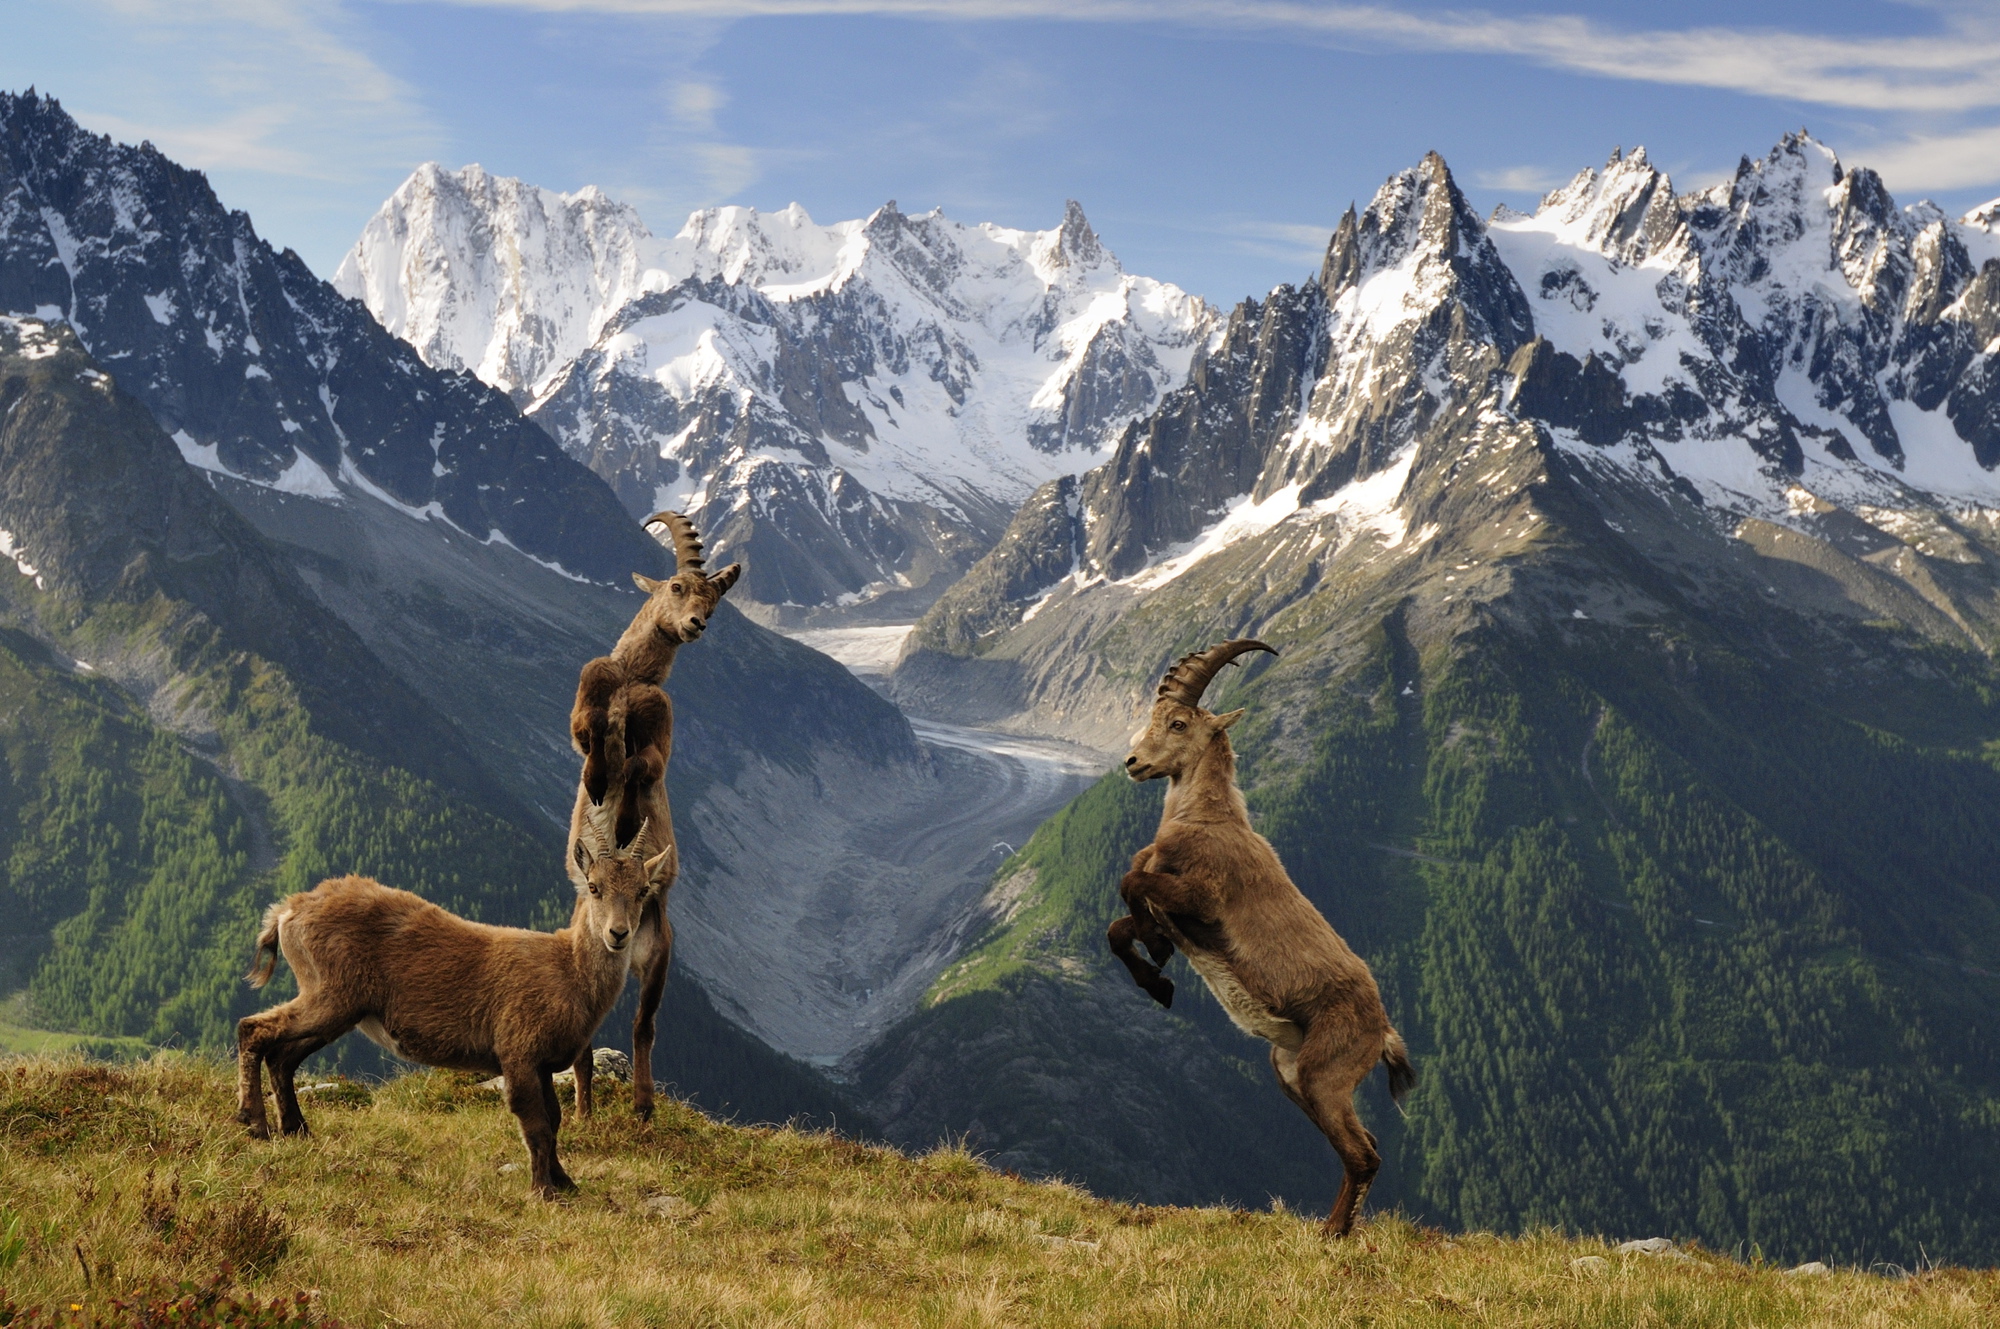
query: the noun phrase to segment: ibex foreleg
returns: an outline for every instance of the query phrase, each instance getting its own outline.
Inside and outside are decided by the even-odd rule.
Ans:
[[[531,1064],[517,1064],[504,1067],[508,1104],[518,1120],[524,1142],[529,1152],[531,1169],[531,1191],[542,1198],[551,1199],[557,1191],[575,1190],[575,1185],[559,1163],[556,1147],[561,1118],[561,1108],[550,1077]]]
[[[1132,913],[1113,921],[1106,934],[1110,950],[1125,966],[1137,985],[1163,1007],[1171,1007],[1176,986],[1162,974],[1162,965],[1173,953],[1172,943],[1150,922]],[[1143,943],[1154,959],[1150,962],[1137,953],[1134,943]]]

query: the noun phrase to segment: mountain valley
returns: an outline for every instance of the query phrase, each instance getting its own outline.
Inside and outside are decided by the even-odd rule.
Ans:
[[[1043,233],[900,212],[820,227],[802,210],[709,209],[667,240],[595,189],[564,196],[479,171],[422,167],[380,210],[330,284],[264,243],[189,170],[82,131],[47,97],[0,105],[0,571],[5,979],[46,1025],[93,1037],[218,1046],[248,999],[234,980],[258,900],[353,866],[485,917],[546,924],[564,907],[554,863],[576,772],[564,722],[578,664],[605,649],[638,603],[626,578],[669,566],[634,518],[680,504],[746,579],[674,672],[678,964],[659,1071],[702,1104],[766,1119],[838,1117],[913,1150],[959,1139],[1000,1166],[1150,1203],[1326,1206],[1339,1179],[1331,1153],[1182,961],[1170,1013],[1134,989],[1102,945],[1125,861],[1153,835],[1162,791],[1109,773],[1162,672],[1184,651],[1254,635],[1279,649],[1217,679],[1209,704],[1250,708],[1234,731],[1251,812],[1302,888],[1372,965],[1423,1079],[1402,1117],[1373,1082],[1361,1102],[1389,1160],[1371,1201],[1447,1227],[1674,1233],[1722,1250],[1856,1261],[2000,1260],[2000,885],[2000,255],[2000,204],[1952,219],[1796,133],[1716,187],[1682,195],[1639,149],[1580,174],[1530,213],[1478,214],[1434,153],[1343,217],[1317,274],[1220,313],[1168,284],[1123,272],[1075,205]]]

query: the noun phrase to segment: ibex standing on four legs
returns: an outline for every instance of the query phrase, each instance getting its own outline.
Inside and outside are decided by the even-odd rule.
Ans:
[[[634,580],[649,597],[609,654],[583,666],[571,716],[572,742],[584,759],[570,830],[571,853],[593,810],[609,797],[620,806],[616,834],[622,838],[643,820],[664,847],[675,845],[665,773],[671,755],[672,709],[661,685],[670,673],[679,647],[702,636],[718,604],[740,575],[740,564],[731,564],[712,577],[703,570],[703,548],[693,525],[680,513],[659,512],[646,521],[667,526],[676,551],[677,570],[665,582],[634,574]],[[634,940],[633,966],[641,985],[633,1032],[633,1096],[635,1112],[644,1120],[653,1112],[652,1046],[671,955],[672,931],[665,907],[670,877],[649,903]],[[577,1114],[588,1117],[592,1110],[593,1057],[587,1043],[575,1060]],[[623,743],[609,741],[614,711],[622,715]]]
[[[555,1154],[562,1111],[550,1076],[577,1058],[623,989],[634,930],[675,867],[673,846],[652,847],[649,827],[622,851],[610,843],[611,807],[585,827],[569,861],[579,903],[571,925],[551,934],[473,923],[413,895],[356,875],[331,879],[270,906],[258,942],[259,960],[248,977],[257,988],[269,981],[280,949],[299,983],[298,997],[239,1022],[239,1118],[259,1139],[269,1135],[261,1068],[271,1066],[282,1134],[308,1133],[295,1091],[295,1071],[303,1059],[358,1025],[370,1039],[398,1056],[433,1066],[505,1076],[507,1102],[518,1119],[531,1160],[533,1192],[544,1197],[574,1186]]]
[[[1391,1025],[1370,970],[1295,886],[1269,842],[1251,828],[1244,800],[1235,783],[1235,758],[1226,732],[1244,712],[1215,715],[1200,706],[1203,692],[1221,668],[1247,651],[1277,652],[1258,640],[1234,640],[1183,658],[1162,680],[1147,726],[1136,734],[1124,768],[1135,782],[1165,777],[1170,781],[1160,828],[1152,844],[1137,853],[1119,888],[1132,916],[1114,921],[1107,940],[1141,984],[1165,1005],[1173,992],[1158,970],[1131,951],[1134,940],[1145,941],[1161,962],[1178,946],[1239,1029],[1270,1042],[1272,1066],[1285,1093],[1325,1134],[1343,1163],[1345,1179],[1324,1226],[1331,1236],[1347,1236],[1381,1162],[1375,1139],[1354,1112],[1353,1093],[1379,1062],[1387,1066],[1391,1093],[1398,1103],[1417,1079],[1401,1039]]]

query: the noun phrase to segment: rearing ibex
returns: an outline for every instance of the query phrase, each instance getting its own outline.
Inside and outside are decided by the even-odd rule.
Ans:
[[[665,775],[672,744],[672,708],[660,686],[670,674],[678,648],[702,636],[719,602],[740,576],[741,564],[731,564],[711,578],[705,571],[702,544],[693,526],[682,513],[659,512],[645,520],[668,528],[676,551],[677,571],[663,582],[634,573],[634,582],[649,596],[609,655],[591,660],[582,668],[571,717],[572,742],[584,759],[568,840],[572,855],[593,810],[610,798],[619,805],[614,843],[624,843],[641,823],[649,825],[656,844],[675,846]],[[672,930],[665,908],[670,876],[648,903],[635,937],[632,967],[642,983],[633,1030],[633,1101],[638,1116],[649,1119],[653,1109],[652,1046],[671,955]],[[575,1060],[578,1115],[592,1112],[593,1055],[587,1044]],[[622,744],[608,741],[622,729]]]
[[[1381,1162],[1376,1142],[1355,1113],[1352,1094],[1379,1061],[1387,1066],[1391,1094],[1398,1103],[1417,1080],[1402,1041],[1389,1021],[1372,973],[1292,882],[1271,845],[1250,827],[1227,732],[1244,711],[1215,715],[1200,706],[1202,694],[1221,668],[1247,651],[1277,652],[1258,640],[1233,640],[1182,658],[1161,682],[1148,725],[1136,734],[1124,768],[1135,782],[1165,777],[1171,782],[1156,839],[1135,855],[1119,889],[1132,914],[1113,923],[1107,936],[1113,951],[1163,1006],[1171,998],[1172,986],[1131,947],[1142,940],[1161,962],[1178,946],[1240,1029],[1270,1042],[1272,1066],[1284,1091],[1326,1135],[1342,1162],[1346,1177],[1324,1227],[1331,1236],[1347,1236]]]

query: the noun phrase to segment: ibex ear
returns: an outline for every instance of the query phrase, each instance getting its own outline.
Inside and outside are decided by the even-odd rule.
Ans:
[[[669,845],[665,850],[645,862],[648,880],[656,884],[669,880],[677,873],[677,854],[675,846]]]
[[[1240,708],[1236,710],[1215,716],[1219,729],[1227,730],[1240,720],[1246,712],[1246,708]]]
[[[574,844],[572,848],[569,877],[579,890],[586,889],[588,869],[592,861],[592,856],[580,837]]]
[[[665,583],[647,577],[642,574],[634,572],[631,577],[639,589],[649,595],[653,594],[659,590]]]
[[[712,584],[716,586],[718,599],[728,591],[735,583],[741,574],[742,569],[740,563],[732,563],[711,579]]]

